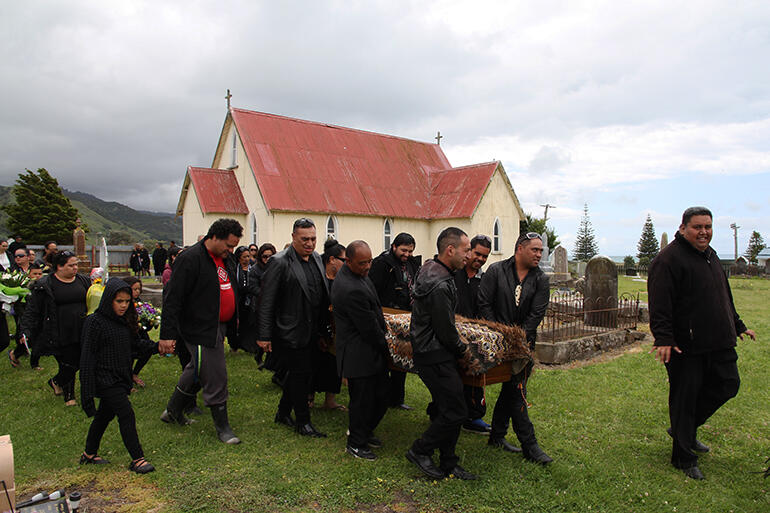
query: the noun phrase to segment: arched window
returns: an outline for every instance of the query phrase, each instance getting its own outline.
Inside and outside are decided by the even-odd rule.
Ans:
[[[392,241],[392,227],[391,220],[386,218],[384,225],[383,230],[384,250],[388,250],[390,248]]]
[[[337,229],[337,224],[336,220],[334,216],[330,215],[327,219],[326,228],[326,236],[327,240],[332,239],[338,240]]]
[[[251,215],[251,243],[256,244],[258,244],[258,231],[256,215],[253,212]]]
[[[500,239],[501,237],[500,222],[497,217],[494,222],[493,228],[492,245],[492,250],[494,253],[498,253],[501,251],[500,246],[501,248]]]
[[[237,167],[237,132],[233,129],[232,145],[231,156],[231,167]]]

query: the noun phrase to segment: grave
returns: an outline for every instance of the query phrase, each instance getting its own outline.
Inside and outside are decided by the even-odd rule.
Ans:
[[[617,266],[610,258],[596,255],[588,262],[585,274],[585,290],[584,294],[585,308],[585,324],[589,326],[599,326],[609,328],[617,328],[618,285]]]

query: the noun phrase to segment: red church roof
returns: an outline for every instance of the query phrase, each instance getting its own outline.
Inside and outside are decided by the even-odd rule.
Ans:
[[[484,192],[499,162],[452,168],[439,145],[348,128],[246,110],[231,108],[230,112],[268,210],[370,215],[409,218],[438,218],[471,217]],[[196,185],[196,192],[202,190]]]
[[[236,178],[232,170],[188,167],[187,175],[183,189],[183,194],[178,209],[178,213],[182,210],[184,198],[190,182],[193,186],[203,213],[249,214],[249,211]]]

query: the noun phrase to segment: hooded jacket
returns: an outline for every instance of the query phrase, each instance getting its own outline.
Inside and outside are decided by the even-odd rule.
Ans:
[[[655,339],[654,346],[677,346],[686,354],[697,354],[720,349],[735,347],[737,334],[743,333],[747,329],[735,309],[729,283],[716,253],[710,246],[703,252],[698,251],[678,231],[673,241],[661,251],[651,264],[648,275],[648,297],[650,312],[650,328]]]
[[[414,362],[418,365],[431,365],[461,358],[465,354],[466,346],[460,340],[455,324],[455,311],[457,299],[453,273],[442,262],[430,259],[424,264],[418,274],[412,292],[413,299],[410,329]]]
[[[159,345],[146,338],[139,338],[138,331],[131,328],[125,316],[119,317],[115,314],[112,304],[118,291],[126,291],[131,298],[131,289],[127,283],[118,278],[111,278],[106,285],[98,308],[95,313],[87,317],[82,332],[82,343],[80,367],[81,395],[82,408],[90,418],[95,412],[94,398],[99,397],[108,389],[122,389],[128,395],[133,385],[132,376],[133,352],[157,352]],[[129,307],[133,309],[133,299]]]

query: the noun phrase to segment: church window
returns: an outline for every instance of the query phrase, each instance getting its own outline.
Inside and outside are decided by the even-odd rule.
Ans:
[[[231,163],[231,167],[237,167],[237,133],[234,129],[233,131],[232,144]]]
[[[501,236],[500,231],[500,222],[497,217],[494,222],[493,229],[492,246],[492,250],[494,253],[498,253],[501,251],[500,246],[501,248],[500,240]]]
[[[391,220],[386,218],[383,229],[384,245],[384,250],[388,250],[390,248],[392,241],[392,227]]]
[[[251,215],[251,243],[256,244],[258,243],[258,231],[256,215],[253,212]]]
[[[327,217],[326,230],[327,239],[333,239],[338,240],[337,229],[337,222],[334,216],[331,215]]]

